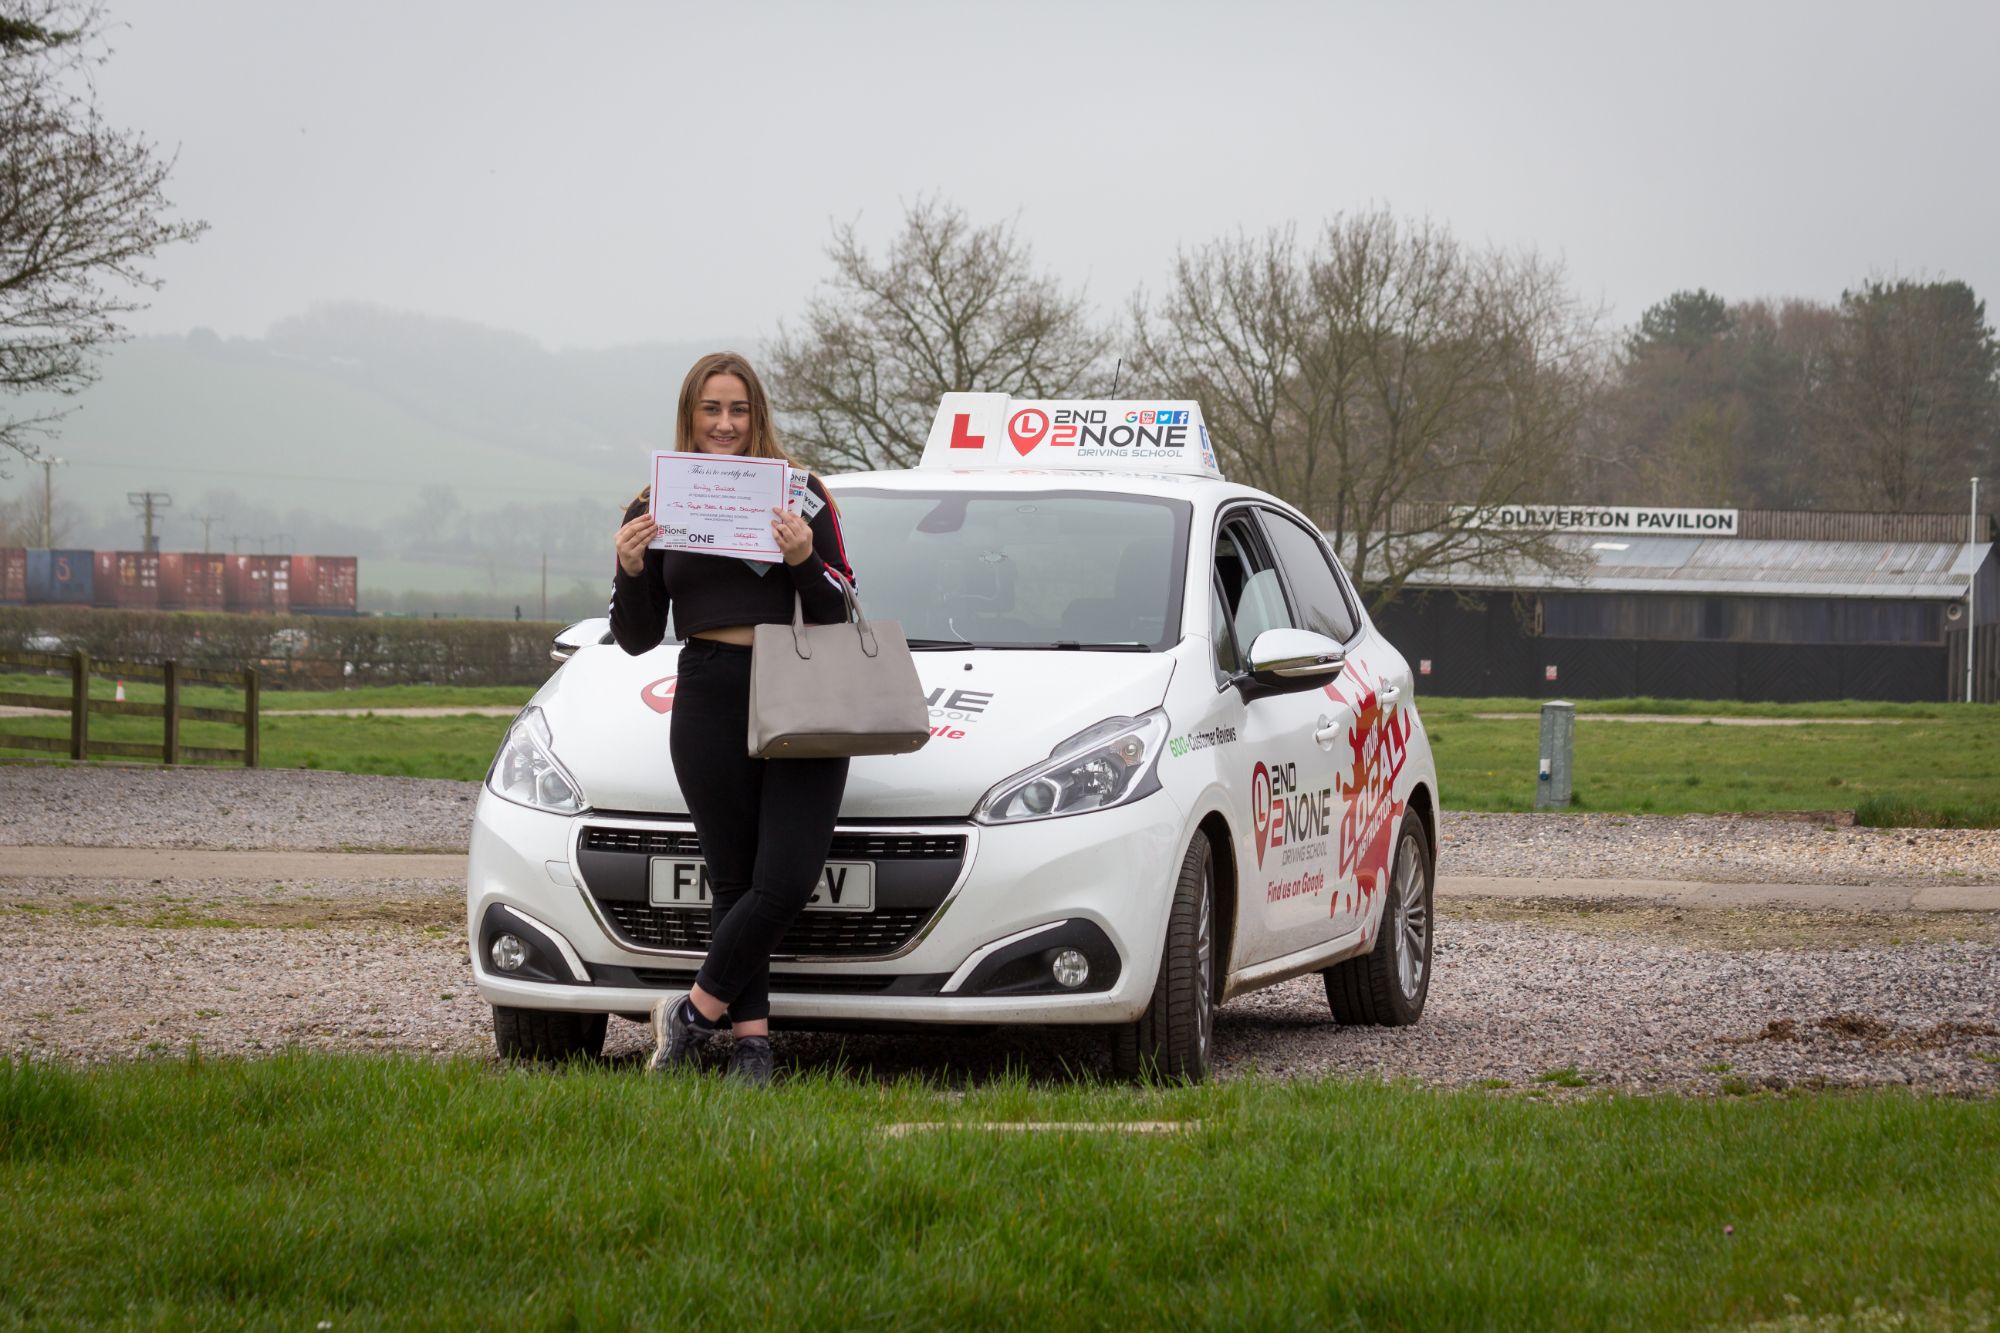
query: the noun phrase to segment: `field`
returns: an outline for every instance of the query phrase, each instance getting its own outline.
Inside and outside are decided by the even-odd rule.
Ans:
[[[1777,705],[1636,699],[1581,702],[1576,742],[1575,809],[1603,812],[1662,813],[1861,810],[1863,823],[2000,826],[2000,707],[1981,705],[1848,703]],[[406,776],[476,779],[483,774],[506,728],[505,718],[289,717],[285,713],[317,708],[518,707],[532,693],[525,688],[450,688],[413,686],[320,692],[269,692],[264,695],[263,744],[266,765]],[[1453,810],[1531,810],[1538,756],[1537,700],[1428,698],[1420,704],[1436,751],[1444,804]],[[105,740],[158,741],[159,723],[148,719],[96,717],[91,734]],[[1631,723],[1594,719],[1592,715],[1636,713],[1663,717],[1776,718],[1808,725],[1744,726],[1697,722]],[[186,725],[183,739],[193,745],[240,745],[240,733],[212,723]],[[0,730],[66,736],[66,718],[0,718]],[[0,676],[0,689],[63,692],[65,683],[48,677]],[[189,689],[185,701],[229,706],[241,697],[225,691]],[[128,699],[157,702],[160,687],[131,683]],[[109,698],[114,683],[97,681],[92,693]],[[1515,719],[1480,716],[1493,713],[1529,714]]]
[[[28,1326],[103,1321],[184,1326],[623,1326],[934,1327],[1427,1327],[1684,1326],[1871,1312],[1955,1325],[1992,1317],[2000,1263],[2000,1176],[1970,1166],[2000,1154],[2000,1105],[1877,1093],[1786,1098],[1545,1100],[1334,1081],[1161,1090],[998,1083],[955,1094],[909,1082],[871,1088],[828,1076],[749,1095],[706,1077],[640,1078],[628,1069],[551,1073],[379,1058],[288,1056],[256,1063],[173,1060],[111,1069],[0,1065],[0,1180],[11,1203],[0,1223],[0,1320]],[[997,1132],[973,1128],[888,1136],[899,1123],[1180,1121],[1182,1133]]]
[[[1846,703],[1787,705],[1640,700],[1593,701],[1579,704],[1575,746],[1575,807],[1584,810],[1629,813],[1852,810],[1882,801],[1918,812],[1959,811],[1960,821],[1992,826],[2000,820],[2000,706]],[[1531,810],[1538,762],[1539,721],[1533,716],[1512,720],[1484,718],[1481,713],[1536,713],[1540,703],[1528,700],[1431,698],[1419,705],[1432,738],[1446,807],[1475,810]],[[1664,717],[1777,718],[1807,725],[1749,726],[1686,722],[1630,723],[1593,719],[1592,714],[1652,713]]]

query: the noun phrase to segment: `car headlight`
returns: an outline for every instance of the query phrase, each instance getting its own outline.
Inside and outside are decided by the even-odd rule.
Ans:
[[[1054,747],[1050,759],[1005,779],[983,797],[972,816],[980,823],[1024,822],[1065,816],[1116,807],[1160,790],[1156,767],[1170,727],[1164,711],[1154,710],[1139,717],[1114,717],[1092,726]]]
[[[554,756],[551,731],[540,709],[532,706],[523,710],[513,723],[488,774],[487,787],[497,796],[536,809],[559,814],[574,814],[584,809],[579,787]]]

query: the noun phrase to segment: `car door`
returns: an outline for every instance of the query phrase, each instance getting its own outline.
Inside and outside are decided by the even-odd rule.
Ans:
[[[1330,938],[1347,934],[1363,925],[1385,886],[1395,835],[1408,793],[1403,770],[1411,722],[1403,701],[1410,688],[1407,665],[1388,643],[1369,631],[1323,537],[1288,514],[1265,508],[1259,514],[1303,626],[1344,644],[1348,657],[1340,676],[1315,694],[1339,731],[1330,745],[1339,822],[1329,874],[1332,890],[1327,923]]]
[[[1303,628],[1252,505],[1226,511],[1218,521],[1214,555],[1215,612],[1212,630],[1224,699],[1240,711],[1237,739],[1221,760],[1238,838],[1238,934],[1234,951],[1236,966],[1266,961],[1306,946],[1325,935],[1337,828],[1330,707],[1321,691],[1243,696],[1237,686],[1257,634],[1271,628]]]

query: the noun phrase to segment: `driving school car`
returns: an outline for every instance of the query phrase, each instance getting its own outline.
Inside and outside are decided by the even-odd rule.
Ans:
[[[1192,402],[1023,401],[992,394],[945,395],[918,468],[829,477],[866,616],[899,621],[912,647],[930,714],[930,740],[915,754],[854,759],[822,881],[773,957],[772,1006],[777,1024],[1100,1024],[1119,1071],[1199,1080],[1209,1067],[1215,1006],[1243,992],[1317,971],[1339,1023],[1411,1024],[1422,1014],[1430,978],[1438,785],[1407,662],[1374,628],[1319,531],[1291,505],[1221,477],[1200,409]],[[628,657],[596,619],[557,637],[561,666],[509,729],[477,806],[469,866],[468,919],[477,990],[493,1007],[498,1048],[509,1057],[557,1058],[600,1050],[609,1013],[642,1020],[655,998],[689,987],[710,938],[706,871],[669,756],[679,643]]]

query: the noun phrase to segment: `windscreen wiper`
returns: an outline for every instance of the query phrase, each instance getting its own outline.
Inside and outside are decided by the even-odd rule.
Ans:
[[[980,646],[963,640],[947,640],[926,638],[907,639],[907,646],[913,651],[936,651],[969,650]]]

